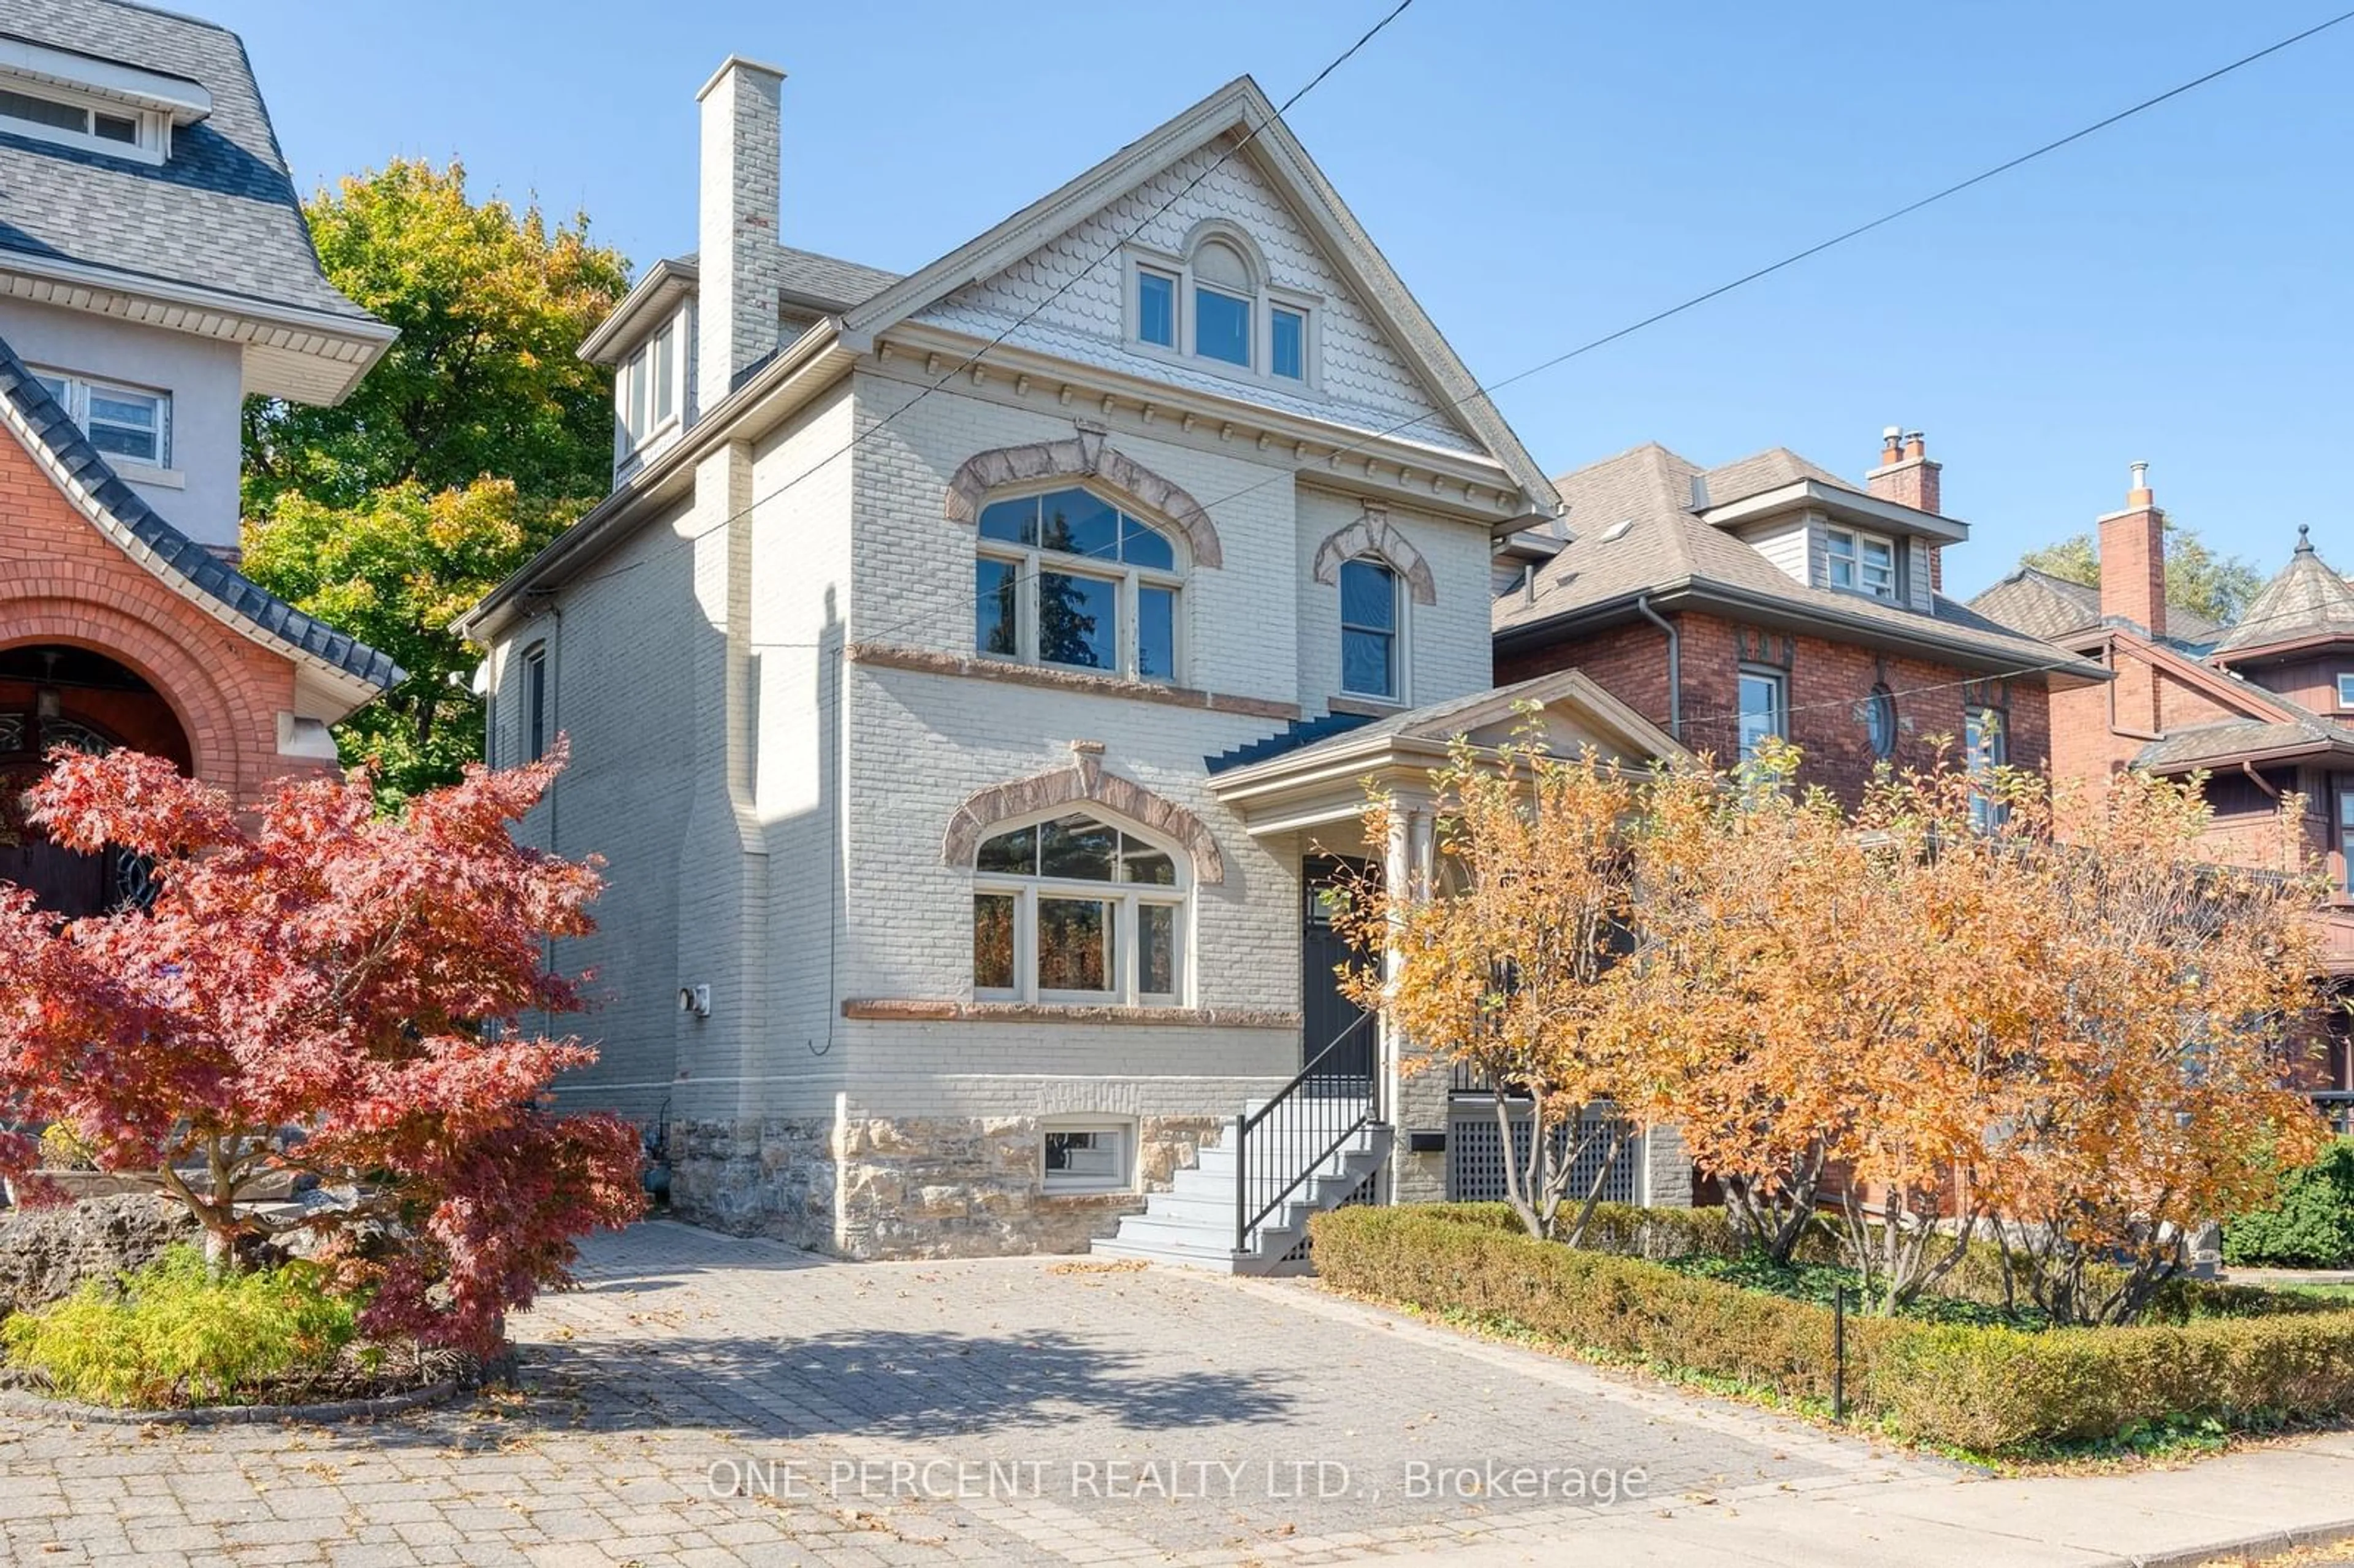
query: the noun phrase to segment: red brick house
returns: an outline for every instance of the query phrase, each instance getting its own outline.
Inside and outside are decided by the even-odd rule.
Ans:
[[[2220,627],[2168,604],[2164,595],[2163,514],[2138,463],[2124,507],[2100,519],[2098,590],[2022,569],[1972,600],[1979,613],[2030,630],[2111,672],[2112,683],[2059,692],[2052,703],[2052,768],[2055,779],[2090,783],[2130,766],[2177,778],[2199,773],[2214,816],[2210,833],[2219,861],[2262,865],[2272,846],[2259,838],[2284,796],[2302,797],[2306,849],[2326,861],[2336,893],[2324,911],[2327,976],[2341,989],[2354,982],[2354,588],[2322,559],[2302,527],[2287,563],[2232,626]],[[2311,1064],[2317,1088],[2354,1092],[2354,1065],[2342,1009],[2326,1012],[2327,1048]]]
[[[1575,666],[1692,749],[1732,762],[1774,734],[1802,748],[1801,782],[1819,783],[1851,801],[1879,762],[1926,763],[1940,736],[1993,760],[2040,766],[2048,755],[2052,693],[2105,679],[2097,663],[2005,626],[1939,593],[1941,552],[1967,541],[1968,525],[1941,512],[1940,465],[1926,457],[1923,438],[1889,431],[1879,465],[1859,487],[1782,448],[1709,470],[1651,443],[1557,479],[1568,512],[1553,531],[1516,535],[1500,555],[1492,618],[1499,683]]]
[[[50,0],[12,12],[0,71],[0,881],[29,887],[51,909],[87,914],[140,892],[141,868],[130,857],[77,855],[48,843],[23,821],[16,798],[56,748],[138,747],[250,802],[272,779],[337,766],[329,726],[402,678],[392,660],[274,598],[237,570],[242,399],[249,394],[324,404],[344,397],[395,335],[324,279],[240,41],[212,24],[111,0]]]

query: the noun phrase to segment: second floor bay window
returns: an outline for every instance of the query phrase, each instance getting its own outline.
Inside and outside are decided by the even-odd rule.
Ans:
[[[1182,579],[1179,552],[1168,535],[1087,490],[1075,488],[993,502],[980,512],[975,574],[975,647],[983,656],[1086,670],[1132,680],[1173,683],[1180,655],[1178,604]]]

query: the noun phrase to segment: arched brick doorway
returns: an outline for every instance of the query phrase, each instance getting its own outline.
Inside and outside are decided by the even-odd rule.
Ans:
[[[89,752],[126,747],[164,757],[186,773],[193,769],[188,739],[171,706],[154,686],[128,667],[96,652],[65,645],[37,644],[0,650],[0,880],[29,888],[46,907],[70,917],[97,913],[144,894],[143,877],[135,860],[116,851],[90,856],[58,848],[24,820],[20,792],[39,778],[53,749],[60,746]]]

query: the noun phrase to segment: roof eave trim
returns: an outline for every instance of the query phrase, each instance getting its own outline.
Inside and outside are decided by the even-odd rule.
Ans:
[[[695,264],[678,259],[666,259],[657,261],[606,318],[585,339],[577,351],[577,357],[590,364],[614,364],[628,348],[634,346],[640,318],[658,303],[696,291],[700,273]]]
[[[1947,544],[1967,543],[1970,527],[1966,522],[1808,478],[1803,478],[1774,489],[1704,509],[1697,514],[1703,521],[1719,527],[1731,527],[1799,507],[1812,506],[1856,520],[1871,522]]]
[[[1729,609],[1777,618],[1799,626],[1829,624],[1851,634],[1850,641],[1878,640],[1900,650],[1932,653],[1946,663],[1976,667],[1987,674],[2041,673],[2056,677],[2104,682],[2114,678],[2106,668],[2076,658],[2031,665],[2020,664],[2019,655],[1932,631],[1915,633],[1871,619],[1843,615],[1830,608],[1804,605],[1702,578],[1689,577],[1669,583],[1652,586],[1500,630],[1494,636],[1499,645],[1516,645],[1557,638],[1579,621],[1634,618],[1637,599],[1648,598],[1656,609],[1691,606]]]

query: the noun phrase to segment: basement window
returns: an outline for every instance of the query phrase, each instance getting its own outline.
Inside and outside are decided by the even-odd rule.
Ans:
[[[1053,1126],[1044,1130],[1042,1141],[1042,1186],[1047,1192],[1102,1192],[1129,1191],[1134,1185],[1131,1173],[1133,1140],[1131,1129],[1123,1123]]]

